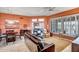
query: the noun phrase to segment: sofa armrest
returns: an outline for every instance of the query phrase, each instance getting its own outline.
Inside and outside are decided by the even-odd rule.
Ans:
[[[54,52],[55,50],[55,46],[52,42],[51,44],[46,44],[45,47],[40,51],[43,52]]]

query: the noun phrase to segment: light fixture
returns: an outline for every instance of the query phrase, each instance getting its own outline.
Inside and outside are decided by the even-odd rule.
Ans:
[[[44,7],[45,10],[50,11],[52,11],[56,8],[54,7]]]

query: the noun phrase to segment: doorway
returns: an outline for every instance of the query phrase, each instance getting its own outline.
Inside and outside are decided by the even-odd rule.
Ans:
[[[39,29],[39,28],[44,30],[44,19],[32,19],[32,33],[33,35],[33,31],[35,28]]]

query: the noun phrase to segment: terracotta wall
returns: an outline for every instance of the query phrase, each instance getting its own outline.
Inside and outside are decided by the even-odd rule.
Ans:
[[[50,31],[50,18],[53,17],[53,18],[60,17],[68,15],[77,14],[79,13],[79,8],[75,8],[75,9],[65,11],[60,13],[54,14],[50,16],[40,16],[42,17],[38,16],[32,16],[30,17],[26,16],[22,16],[18,15],[8,14],[0,13],[0,27],[4,33],[6,29],[5,28],[5,21],[6,19],[13,20],[19,20],[20,21],[20,25],[19,29],[15,29],[15,31],[19,31],[23,26],[24,24],[28,24],[27,25],[31,31],[32,27],[32,18],[38,18],[36,19],[40,18],[44,18],[45,19],[44,23],[45,29],[48,29],[46,30]]]
[[[51,15],[50,17],[54,18],[66,16],[70,15],[79,14],[79,7],[69,10],[65,11],[55,14]]]
[[[78,7],[70,10],[69,10],[62,12],[55,14],[54,14],[50,16],[53,17],[53,18],[65,16],[74,14],[78,14],[79,12],[79,8]]]
[[[27,24],[27,25],[31,31],[32,28],[32,18],[44,18],[45,20],[44,24],[46,29],[50,30],[49,26],[50,28],[49,23],[50,19],[49,21],[50,17],[48,16],[41,16],[43,17],[35,16],[37,17],[31,16],[33,17],[23,16],[18,15],[8,14],[0,13],[0,27],[2,30],[2,32],[5,32],[6,28],[5,30],[5,21],[6,19],[13,20],[19,20],[20,24],[19,29],[15,29],[15,31],[19,31],[22,27],[23,29],[23,25],[26,24]]]

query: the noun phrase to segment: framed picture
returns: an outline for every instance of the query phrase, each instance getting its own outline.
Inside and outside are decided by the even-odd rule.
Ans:
[[[19,27],[19,21],[17,20],[5,20],[5,28],[8,29],[18,29]]]

